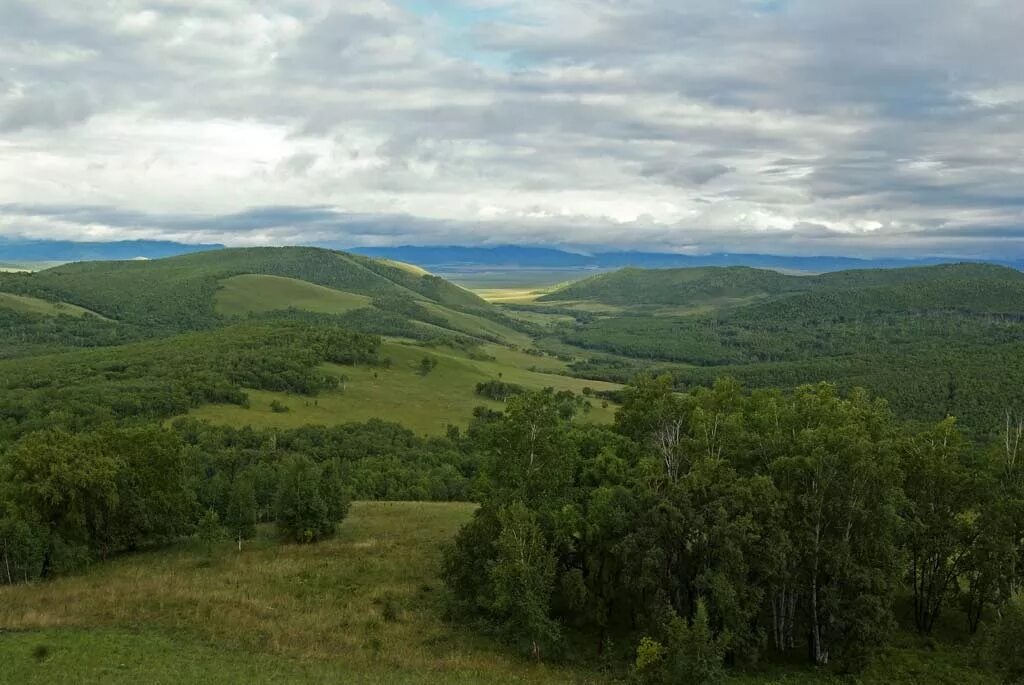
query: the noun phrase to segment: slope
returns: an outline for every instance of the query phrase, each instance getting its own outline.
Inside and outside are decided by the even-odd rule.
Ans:
[[[260,313],[292,308],[327,314],[341,314],[371,305],[371,297],[336,290],[304,281],[279,276],[247,274],[225,278],[215,296],[215,308],[217,313],[227,316],[244,316],[250,313]]]
[[[620,385],[599,381],[589,381],[555,373],[551,366],[538,368],[533,364],[546,362],[496,346],[483,348],[492,354],[469,353],[445,347],[426,348],[409,343],[385,342],[380,353],[389,363],[384,367],[324,365],[323,371],[342,380],[338,388],[321,392],[316,398],[263,390],[247,390],[248,402],[245,406],[225,403],[206,404],[190,411],[190,416],[220,424],[292,428],[312,424],[332,425],[381,418],[395,421],[419,433],[443,435],[448,425],[466,426],[478,405],[500,410],[501,403],[486,399],[474,393],[478,383],[499,379],[529,389],[555,388],[580,394],[588,387],[594,390],[616,390]],[[615,407],[595,398],[580,416],[582,421],[611,422]],[[419,364],[425,357],[437,363],[429,373],[421,373]]]
[[[773,271],[743,267],[699,267],[678,269],[650,270],[628,268],[578,281],[539,298],[540,302],[555,302],[579,300],[594,301],[615,305],[698,304],[714,299],[759,297],[802,289],[803,285],[799,277],[789,276]]]
[[[167,330],[180,330],[204,327],[216,323],[215,295],[223,280],[243,274],[270,275],[294,279],[370,298],[383,295],[433,301],[445,305],[483,307],[487,304],[471,293],[435,276],[419,274],[403,267],[379,262],[365,257],[322,249],[290,247],[286,248],[254,248],[219,250],[149,261],[85,262],[65,265],[33,274],[0,274],[0,291],[37,297],[44,300],[69,302],[117,320]]]

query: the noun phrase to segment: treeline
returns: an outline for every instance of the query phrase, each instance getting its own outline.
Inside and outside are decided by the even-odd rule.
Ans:
[[[181,419],[168,429],[155,424],[127,427],[107,426],[75,433],[58,428],[29,433],[0,456],[0,584],[45,578],[75,570],[118,553],[139,550],[202,531],[214,522],[242,544],[261,522],[274,522],[281,538],[291,542],[312,542],[330,536],[347,511],[351,498],[448,501],[469,499],[475,486],[476,462],[456,433],[450,438],[422,438],[400,426],[379,421],[326,428],[312,426],[288,431],[237,429]]]
[[[679,396],[668,378],[644,378],[628,389],[613,427],[574,425],[564,419],[551,392],[511,397],[505,414],[474,427],[482,457],[482,505],[445,557],[444,574],[459,610],[540,658],[554,656],[589,639],[597,656],[634,661],[634,673],[641,682],[712,682],[730,665],[750,665],[765,659],[806,658],[819,666],[856,670],[889,642],[898,599],[910,596],[917,630],[929,634],[941,612],[958,613],[971,632],[988,622],[994,645],[1014,630],[1024,569],[1019,562],[1024,538],[1024,424],[1011,420],[1001,441],[979,449],[962,439],[952,418],[916,432],[898,423],[884,403],[858,390],[843,398],[831,385],[804,386],[789,394],[773,390],[746,394],[731,380]]]

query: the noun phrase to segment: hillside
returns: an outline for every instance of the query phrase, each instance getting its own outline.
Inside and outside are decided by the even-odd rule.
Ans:
[[[73,263],[31,274],[3,274],[0,278],[0,290],[78,305],[121,322],[162,328],[185,329],[209,325],[216,317],[216,295],[223,281],[235,276],[253,274],[290,278],[353,294],[371,297],[386,296],[429,300],[443,305],[484,306],[484,302],[471,293],[438,278],[360,256],[314,248],[249,248],[212,251],[154,260]]]
[[[617,305],[649,305],[658,304],[671,305],[694,304],[720,299],[759,297],[802,289],[803,283],[798,277],[784,275],[774,271],[744,267],[698,267],[693,268],[646,270],[634,268],[625,268],[611,273],[598,275],[566,286],[538,299],[543,302],[593,301]]]
[[[815,276],[795,276],[768,270],[743,267],[705,267],[650,270],[627,268],[589,278],[567,285],[539,298],[540,302],[594,301],[609,304],[630,306],[645,305],[690,305],[717,300],[775,296],[790,293],[815,293],[872,289],[917,289],[911,295],[921,294],[923,306],[951,306],[961,301],[961,296],[968,294],[973,298],[1012,296],[1024,286],[1024,273],[1007,267],[993,265],[965,263],[893,269],[870,269],[839,271]]]
[[[529,338],[521,332],[525,326],[509,319],[471,292],[410,265],[315,248],[256,248],[218,250],[156,260],[72,263],[34,273],[0,273],[0,318],[17,317],[17,327],[0,331],[0,358],[34,352],[42,353],[137,340],[223,325],[232,319],[286,315],[372,333],[422,339],[458,337],[529,346]],[[60,315],[78,316],[86,311],[98,316],[72,325]]]
[[[1024,273],[1004,267],[984,264],[955,264],[885,270],[854,270],[811,276],[795,276],[754,269],[710,268],[647,271],[628,269],[580,281],[542,297],[535,305],[519,304],[509,311],[548,318],[546,347],[565,353],[564,345],[605,355],[574,363],[573,372],[595,378],[623,381],[650,366],[671,373],[681,388],[711,384],[718,376],[732,376],[753,387],[791,387],[827,379],[848,390],[861,385],[885,397],[903,418],[935,421],[951,413],[982,433],[996,430],[1005,408],[1024,404],[1024,367],[1020,363],[1024,342]],[[573,316],[569,323],[556,317]],[[995,376],[985,370],[1000,368]]]

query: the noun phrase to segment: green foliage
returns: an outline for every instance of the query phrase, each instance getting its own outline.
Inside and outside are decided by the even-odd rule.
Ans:
[[[155,333],[204,328],[217,324],[220,318],[215,310],[215,297],[221,280],[244,274],[262,274],[296,279],[338,290],[367,296],[390,295],[406,297],[411,291],[442,304],[482,305],[482,301],[471,293],[435,277],[422,275],[361,256],[317,248],[287,247],[218,250],[150,261],[88,262],[69,264],[32,274],[0,274],[0,290],[75,304],[121,322],[145,326]]]
[[[311,543],[332,536],[336,527],[348,510],[347,498],[340,491],[341,485],[336,465],[332,462],[321,466],[306,456],[291,456],[282,465],[276,498],[276,518],[279,532],[284,539],[299,543]]]
[[[436,358],[431,356],[424,356],[420,361],[418,365],[418,372],[421,376],[425,376],[431,373],[438,363]]]
[[[233,326],[210,332],[189,334],[127,346],[0,362],[0,446],[32,431],[58,426],[78,431],[109,422],[133,422],[172,417],[204,403],[220,402],[244,405],[247,401],[243,387],[311,394],[336,386],[337,380],[316,368],[324,361],[347,364],[376,362],[379,339],[338,329],[281,322]]]
[[[199,520],[196,529],[196,536],[198,540],[202,545],[206,556],[209,559],[213,557],[216,545],[225,538],[225,531],[217,512],[212,509],[208,509]]]
[[[664,667],[648,674],[672,682],[715,680],[725,657],[736,662],[756,662],[769,638],[779,652],[799,651],[798,640],[816,664],[858,668],[882,645],[892,625],[892,599],[902,571],[897,540],[900,485],[894,440],[896,427],[884,405],[861,392],[842,399],[830,385],[807,386],[787,395],[776,392],[745,395],[736,383],[727,382],[680,397],[669,380],[646,378],[626,391],[614,430],[571,427],[552,392],[512,397],[503,417],[485,417],[469,431],[485,452],[483,505],[446,557],[445,576],[460,609],[481,615],[506,633],[510,603],[495,605],[490,599],[500,593],[493,570],[507,567],[511,539],[520,545],[518,612],[513,623],[525,634],[548,635],[569,625],[595,633],[601,646],[618,633],[647,629],[664,648]]]
[[[828,379],[846,393],[862,386],[887,399],[900,417],[932,423],[956,414],[973,435],[988,436],[1000,425],[1005,407],[1024,403],[1024,348],[1021,343],[1024,324],[1020,303],[1024,298],[1024,274],[1001,267],[963,264],[908,269],[844,272],[812,277],[789,276],[756,270],[695,269],[616,272],[574,285],[550,297],[591,297],[630,306],[619,313],[559,328],[562,342],[615,355],[574,363],[573,370],[588,377],[623,381],[652,366],[672,374],[678,388],[712,384],[716,378],[729,375],[752,387],[792,388]],[[763,296],[730,303],[708,301],[707,297],[724,297],[733,285],[762,292]],[[687,315],[656,309],[657,304],[695,309]]]
[[[694,619],[690,624],[672,611],[661,628],[664,644],[649,637],[642,638],[637,649],[635,671],[638,681],[644,685],[669,685],[675,683],[691,683],[695,685],[709,685],[723,681],[725,675],[724,660],[728,643],[728,635],[715,637],[712,632],[707,608],[704,600],[697,600]]]
[[[224,522],[226,527],[237,540],[240,549],[242,540],[252,538],[255,533],[258,516],[258,505],[254,477],[247,473],[236,476],[231,486],[229,494]]]
[[[1005,683],[1018,683],[1024,680],[1024,624],[1024,594],[1017,594],[1006,604],[997,620],[988,628],[984,637],[983,653],[986,658],[1002,675]]]
[[[116,429],[107,427],[96,431],[73,434],[62,430],[44,430],[27,435],[0,458],[0,499],[17,523],[11,524],[20,542],[22,566],[35,568],[34,553],[24,550],[42,545],[43,556],[38,575],[44,576],[86,563],[89,559],[167,541],[181,535],[190,525],[194,498],[186,483],[186,457],[180,441],[174,433],[155,427]]]
[[[520,394],[525,393],[525,388],[519,385],[496,380],[479,382],[476,386],[475,391],[477,395],[497,401],[506,401],[509,397]]]
[[[488,572],[493,589],[492,609],[507,636],[517,642],[527,644],[534,659],[539,660],[546,646],[556,644],[560,633],[558,624],[550,617],[550,605],[554,582],[556,560],[538,524],[536,515],[518,501],[498,511],[500,530],[495,546],[496,557]]]

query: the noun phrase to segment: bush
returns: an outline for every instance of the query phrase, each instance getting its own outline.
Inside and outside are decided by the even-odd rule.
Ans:
[[[691,685],[703,685],[721,682],[724,677],[724,658],[728,643],[728,636],[715,637],[710,627],[707,608],[704,600],[698,600],[694,621],[690,624],[673,612],[663,626],[664,644],[649,637],[642,638],[637,649],[635,668],[637,680],[644,685],[666,685],[680,683]]]
[[[1024,683],[1024,593],[1018,593],[1005,605],[1000,619],[986,628],[983,638],[984,647],[983,651],[990,665],[999,671],[1006,683]]]

